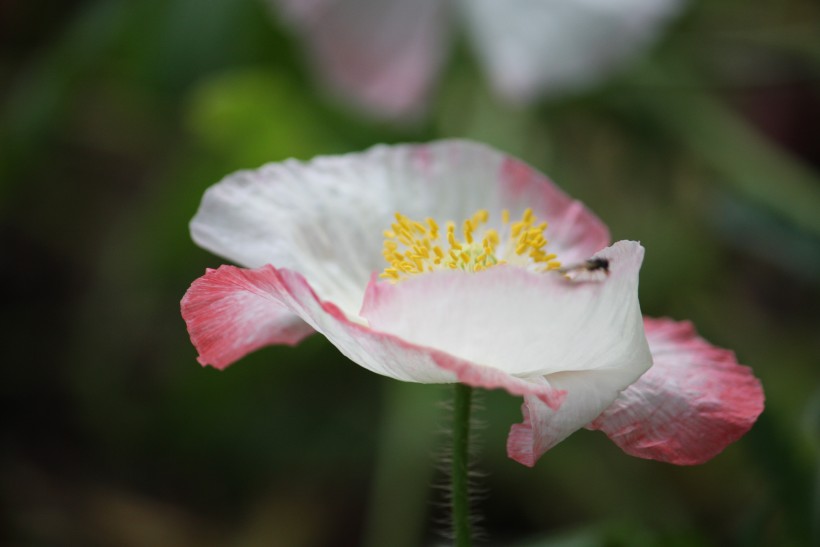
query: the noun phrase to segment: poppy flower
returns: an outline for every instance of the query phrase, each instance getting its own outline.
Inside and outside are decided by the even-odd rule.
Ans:
[[[688,323],[642,318],[638,298],[638,275],[645,251],[637,242],[621,241],[609,246],[608,228],[581,203],[568,197],[544,175],[516,159],[476,142],[451,140],[422,145],[377,146],[362,153],[269,164],[257,170],[236,172],[207,190],[191,226],[192,238],[201,246],[242,266],[223,265],[196,279],[182,300],[182,312],[201,364],[224,368],[252,351],[270,344],[293,344],[318,331],[352,361],[372,371],[398,380],[426,383],[462,383],[481,388],[501,388],[524,399],[524,422],[511,427],[507,454],[523,464],[533,465],[540,455],[580,427],[602,430],[629,454],[681,464],[705,462],[746,432],[762,410],[763,396],[759,381],[728,352],[713,347],[698,337]]]
[[[637,57],[652,44],[668,22],[682,10],[684,0],[270,0],[272,4],[302,41],[318,79],[338,95],[370,114],[391,118],[411,117],[419,114],[447,57],[458,28],[463,27],[480,63],[496,92],[513,104],[529,103],[543,96],[553,97],[581,90],[598,83]]]

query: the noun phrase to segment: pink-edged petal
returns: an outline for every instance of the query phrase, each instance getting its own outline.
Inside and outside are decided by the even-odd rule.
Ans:
[[[598,82],[636,57],[654,41],[670,19],[680,11],[685,0],[516,0],[461,0],[459,5],[468,25],[468,30],[479,59],[489,75],[494,88],[503,96],[515,103],[531,102],[541,96],[554,96],[582,89]]]
[[[218,270],[208,269],[205,275],[194,281],[182,300],[180,307],[192,341],[199,353],[198,362],[222,369],[247,354],[261,347],[274,344],[295,345],[314,330],[269,294],[274,290],[274,282],[264,270],[247,270],[229,266],[221,266]]]
[[[192,237],[200,246],[249,268],[270,264],[300,272],[323,299],[336,303],[349,315],[357,314],[371,273],[381,271],[386,265],[382,256],[383,230],[389,227],[397,210],[413,218],[433,217],[441,223],[468,219],[479,209],[489,209],[492,222],[499,222],[502,209],[509,209],[514,217],[531,206],[538,217],[551,223],[547,231],[551,251],[558,253],[565,264],[586,258],[608,244],[607,227],[581,204],[571,199],[543,175],[527,165],[485,145],[463,140],[446,140],[423,145],[377,146],[361,153],[316,158],[308,162],[290,160],[232,174],[207,190],[191,226]]]
[[[643,323],[637,299],[637,276],[644,250],[635,242],[619,242],[596,255],[610,260],[610,275],[602,281],[574,282],[555,272],[535,273],[513,267],[497,266],[475,273],[440,271],[405,280],[397,284],[371,282],[361,314],[375,329],[389,331],[413,343],[436,347],[465,360],[501,371],[566,393],[560,407],[546,404],[543,399],[525,395],[524,423],[512,427],[508,448],[511,458],[531,466],[541,454],[576,430],[585,426],[615,401],[621,391],[639,378],[652,364],[643,329]]]
[[[565,398],[560,408],[551,408],[537,398],[525,396],[522,407],[523,423],[512,425],[507,442],[507,451],[510,458],[526,466],[533,466],[540,456],[579,429],[585,426],[605,409],[610,406],[624,388],[635,381],[633,377],[620,370],[614,369],[599,370],[552,374],[545,377],[544,381],[566,393]],[[635,362],[640,364],[645,370],[649,363],[647,356],[635,355]],[[632,368],[640,368],[634,364]]]
[[[630,455],[682,465],[698,464],[709,460],[748,431],[764,408],[764,396],[761,384],[748,367],[739,365],[733,353],[713,346],[697,335],[690,322],[645,318],[645,330],[654,361],[653,367],[619,396],[615,403],[589,425],[590,429],[601,429],[620,447]]]
[[[223,368],[245,354],[264,345],[286,342],[293,343],[314,329],[324,335],[345,355],[356,363],[371,371],[400,380],[427,383],[449,383],[459,381],[478,387],[505,389],[515,395],[532,396],[554,408],[560,406],[564,394],[543,382],[534,382],[514,377],[499,370],[469,362],[436,349],[413,344],[391,334],[377,332],[362,324],[351,320],[334,304],[320,300],[303,276],[295,272],[277,269],[268,265],[251,271],[226,265],[209,272],[193,284],[183,300],[183,312],[194,344],[200,353],[200,362]],[[286,319],[297,317],[304,321],[299,329],[277,331],[278,326],[289,329]]]
[[[574,371],[617,370],[625,374],[625,383],[618,390],[635,381],[651,364],[645,338],[637,291],[639,270],[643,259],[643,248],[636,242],[621,241],[595,255],[610,262],[610,274],[599,281],[579,282],[568,280],[559,272],[534,272],[508,265],[498,265],[475,273],[458,270],[440,270],[408,278],[399,283],[371,282],[360,314],[374,329],[395,334],[410,342],[439,349],[466,360],[496,368],[520,377],[536,377]]]
[[[336,93],[363,111],[375,116],[391,118],[416,116],[423,110],[433,82],[445,60],[449,46],[449,9],[445,2],[438,0],[277,0],[272,3],[280,8],[285,18],[304,43],[318,79]]]
[[[515,158],[506,157],[502,163],[499,177],[504,207],[516,212],[529,207],[541,218],[548,221],[549,225],[546,234],[550,242],[550,251],[556,253],[565,264],[570,264],[584,260],[610,243],[610,235],[607,226],[580,202],[569,197],[547,177],[527,164]]]

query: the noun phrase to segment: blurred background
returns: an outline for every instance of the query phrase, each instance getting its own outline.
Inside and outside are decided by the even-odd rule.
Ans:
[[[257,0],[2,0],[0,6],[0,245],[2,256],[4,358],[0,460],[0,544],[17,546],[394,546],[439,545],[445,517],[434,455],[445,440],[447,388],[401,383],[373,375],[348,361],[318,335],[293,348],[275,347],[256,352],[223,372],[198,366],[179,311],[179,300],[194,279],[223,261],[192,244],[187,226],[205,189],[230,171],[283,159],[362,150],[376,143],[467,137],[490,143],[535,165],[600,215],[617,239],[640,239],[648,251],[640,279],[644,313],[693,320],[702,335],[718,346],[732,348],[763,382],[767,409],[749,434],[706,465],[685,468],[631,458],[597,432],[579,431],[528,469],[505,457],[508,426],[520,420],[519,400],[502,392],[483,392],[477,469],[484,474],[476,507],[489,546],[820,545],[820,38],[820,5],[814,0],[707,0],[687,2],[630,61],[583,88],[511,102],[496,92],[456,11],[448,12],[439,70],[413,115],[369,111],[335,91],[310,52],[311,40],[297,1],[287,11]]]

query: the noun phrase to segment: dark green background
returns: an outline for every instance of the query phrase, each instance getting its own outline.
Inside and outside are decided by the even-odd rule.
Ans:
[[[444,442],[446,388],[399,383],[365,372],[316,335],[297,347],[260,350],[224,372],[199,367],[179,313],[179,300],[192,280],[223,261],[192,244],[186,226],[206,188],[234,169],[292,157],[355,151],[379,142],[423,141],[456,135],[486,141],[537,165],[607,222],[615,239],[640,239],[647,249],[640,298],[645,313],[692,320],[711,342],[732,349],[763,380],[767,409],[749,434],[705,466],[682,468],[628,457],[599,433],[581,431],[544,456],[532,470],[505,458],[507,427],[520,419],[519,400],[499,391],[482,394],[484,427],[477,462],[484,491],[477,505],[490,546],[808,545],[820,539],[820,145],[820,6],[812,0],[705,0],[693,3],[646,58],[599,89],[525,110],[509,109],[492,97],[461,35],[423,123],[410,127],[368,120],[327,99],[314,85],[297,42],[258,0],[0,1],[0,222],[3,351],[0,543],[11,545],[213,546],[408,546],[437,544],[440,494],[434,454]]]

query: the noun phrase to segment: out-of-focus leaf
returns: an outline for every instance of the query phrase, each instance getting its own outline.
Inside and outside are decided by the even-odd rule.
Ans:
[[[777,147],[711,95],[689,88],[660,87],[666,92],[660,93],[657,87],[650,86],[644,91],[631,94],[630,105],[647,113],[652,119],[669,133],[670,138],[680,142],[699,158],[721,175],[721,179],[730,190],[769,209],[815,236],[820,236],[820,177],[797,159]],[[648,75],[652,81],[677,81],[662,73]]]
[[[818,389],[810,400],[805,412],[804,427],[806,437],[812,442],[815,462],[815,468],[814,489],[811,510],[810,522],[811,530],[811,538],[814,544],[820,543],[820,389]]]
[[[808,542],[811,534],[812,518],[813,474],[816,470],[811,468],[805,460],[799,443],[789,435],[789,429],[782,426],[777,420],[776,411],[770,408],[759,418],[755,427],[748,436],[746,442],[752,446],[751,454],[769,479],[774,496],[784,510],[783,515],[789,524],[791,537],[799,542]]]
[[[787,271],[796,278],[801,278],[808,282],[820,282],[820,238],[813,238],[807,234],[797,233],[765,212],[761,207],[752,207],[740,200],[735,199],[730,195],[726,195],[723,199],[719,199],[711,212],[711,220],[721,234],[734,246],[760,259],[765,260]]]
[[[379,446],[363,545],[370,547],[389,545],[396,547],[413,547],[422,543],[423,532],[426,528],[427,503],[434,465],[432,455],[433,441],[437,430],[438,402],[444,398],[446,392],[438,386],[420,385],[386,380],[383,384],[384,409],[381,421]]]
[[[30,66],[12,86],[6,102],[0,106],[0,147],[4,152],[0,167],[0,192],[6,193],[13,176],[31,160],[48,131],[67,114],[67,107],[75,97],[84,77],[105,56],[124,28],[130,12],[128,2],[119,0],[94,3],[80,13],[56,42],[55,47],[49,49]]]
[[[317,109],[296,85],[284,75],[261,69],[248,69],[228,72],[207,80],[195,90],[189,105],[189,125],[196,136],[211,150],[223,156],[235,167],[248,167],[289,157],[308,158],[314,155],[339,149]]]
[[[632,522],[612,522],[582,527],[571,531],[554,534],[517,545],[515,547],[689,547],[704,546],[703,538],[689,532],[675,532],[671,534],[654,533],[647,530],[645,526]]]

